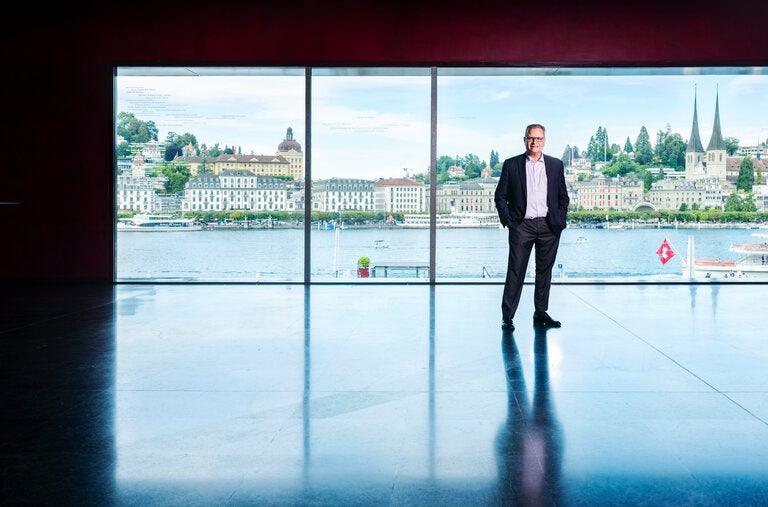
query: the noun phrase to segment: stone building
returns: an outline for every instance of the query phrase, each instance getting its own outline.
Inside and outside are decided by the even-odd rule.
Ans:
[[[369,180],[350,178],[332,178],[324,180],[319,180],[313,183],[312,190],[312,211],[340,212],[346,210],[367,211],[374,211],[374,184]]]
[[[287,209],[288,196],[287,191],[287,181],[269,176],[257,175],[249,171],[231,170],[225,170],[218,174],[205,174],[193,178],[186,184],[182,204],[182,210],[191,212],[198,211],[248,211],[252,212],[267,211],[283,211]]]
[[[374,189],[374,210],[382,212],[423,212],[427,210],[426,203],[427,203],[425,185],[409,178],[389,178],[377,181],[373,183]]]
[[[644,191],[644,182],[636,178],[608,177],[603,175],[592,179],[580,182],[575,182],[571,185],[575,193],[573,199],[582,210],[606,210],[610,209],[622,211],[632,211],[643,201]]]
[[[720,180],[715,176],[705,179],[698,179],[693,181],[669,180],[662,180],[654,182],[647,196],[648,201],[654,205],[657,210],[679,210],[684,203],[689,210],[695,207],[702,210],[707,209],[722,209],[724,202],[724,196],[730,192],[724,189]]]
[[[454,182],[450,181],[436,186],[436,202],[437,212],[466,213],[496,213],[494,198],[495,189],[499,178],[485,177],[476,179]],[[430,191],[426,192],[426,202],[430,197]]]

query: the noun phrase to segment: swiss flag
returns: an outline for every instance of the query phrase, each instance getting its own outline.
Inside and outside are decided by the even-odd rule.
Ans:
[[[665,237],[659,249],[655,252],[659,257],[662,264],[666,264],[675,254]]]

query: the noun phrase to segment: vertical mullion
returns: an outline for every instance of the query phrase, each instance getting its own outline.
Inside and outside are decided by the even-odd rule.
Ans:
[[[430,127],[431,131],[430,136],[430,174],[429,178],[430,184],[429,217],[430,215],[429,228],[430,243],[429,250],[429,281],[430,285],[435,285],[436,247],[436,172],[437,128],[437,67],[431,67],[431,110]]]
[[[311,223],[312,201],[312,173],[311,169],[312,151],[311,147],[312,141],[311,121],[312,117],[311,101],[312,97],[312,67],[305,67],[305,154],[304,201],[304,284],[307,285],[311,283]]]

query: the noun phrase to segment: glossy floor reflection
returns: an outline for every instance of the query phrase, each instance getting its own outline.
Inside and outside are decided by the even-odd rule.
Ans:
[[[325,285],[306,288],[299,285],[156,285],[3,287],[1,324],[3,401],[0,464],[3,503],[44,505],[768,505],[768,344],[765,337],[765,285],[558,285],[553,288],[550,312],[564,327],[537,333],[531,324],[532,287],[526,285],[513,334],[499,329],[501,285]]]

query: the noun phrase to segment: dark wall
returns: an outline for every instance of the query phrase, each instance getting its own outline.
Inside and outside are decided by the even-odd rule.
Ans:
[[[680,2],[654,0],[642,2],[584,1],[563,5],[559,2],[454,2],[378,1],[209,2],[193,0],[160,5],[141,1],[111,5],[107,2],[82,2],[43,8],[37,4],[8,10],[2,38],[4,117],[1,140],[6,160],[0,176],[0,202],[20,204],[0,204],[0,280],[41,281],[112,281],[113,262],[113,66],[126,65],[242,65],[317,66],[350,65],[461,66],[768,66],[768,3],[740,0],[725,2]]]

